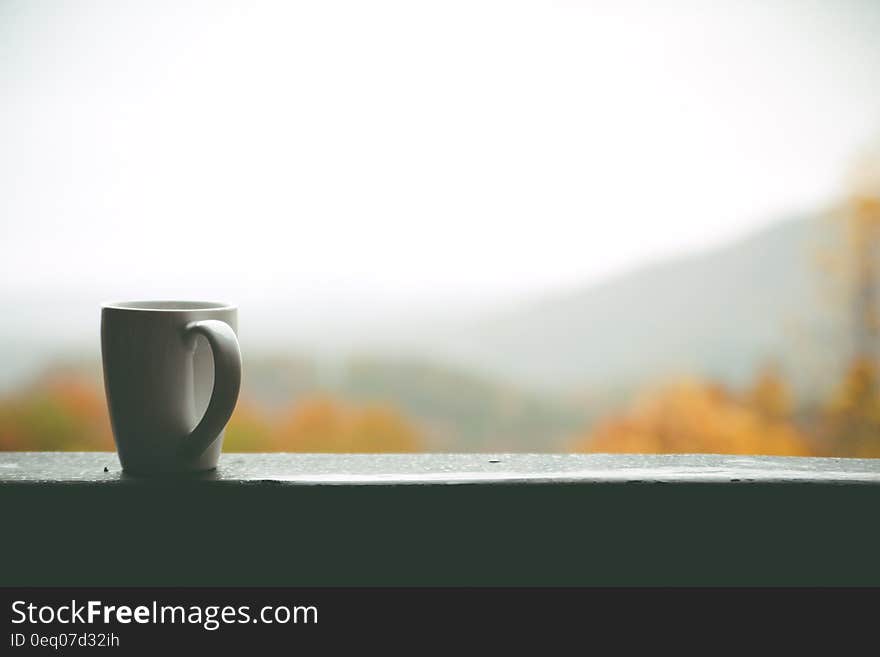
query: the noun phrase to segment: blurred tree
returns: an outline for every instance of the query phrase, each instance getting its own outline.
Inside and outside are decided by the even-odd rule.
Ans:
[[[850,194],[839,216],[846,237],[837,267],[844,283],[844,297],[848,302],[851,343],[850,359],[840,382],[825,405],[819,433],[829,452],[839,456],[880,456],[880,394],[877,363],[880,356],[880,242],[880,147],[866,152],[852,172]]]
[[[871,357],[878,358],[878,330],[880,326],[880,307],[878,277],[880,273],[880,186],[880,154],[870,154],[860,161],[853,175],[852,189],[842,214],[847,236],[846,247],[849,255],[845,260],[850,290],[851,319],[853,358]]]
[[[226,428],[222,450],[230,452],[268,452],[277,450],[271,422],[267,415],[257,406],[246,399],[240,399],[232,416]]]
[[[285,451],[308,452],[412,452],[420,450],[420,441],[416,429],[392,407],[385,405],[350,406],[329,398],[314,398],[297,403],[281,420],[276,431],[276,446]]]
[[[278,424],[276,430],[279,445],[286,451],[312,452],[317,451],[349,451],[344,447],[347,442],[345,413],[338,403],[328,398],[314,398],[293,405],[284,415]]]
[[[876,361],[866,358],[857,358],[850,365],[840,385],[826,405],[821,432],[821,436],[834,456],[866,457],[880,457],[880,383]]]
[[[770,364],[759,371],[746,395],[746,401],[751,408],[767,420],[783,420],[790,417],[793,405],[789,387],[776,365]]]
[[[421,443],[419,433],[410,422],[391,406],[378,404],[353,405],[332,398],[314,398],[293,404],[279,414],[270,413],[246,399],[240,400],[227,428],[224,443],[224,451],[405,452],[420,451]],[[0,399],[0,450],[56,451],[115,450],[103,391],[92,379],[61,373],[56,373],[45,377],[26,389]]]
[[[87,380],[65,375],[53,375],[43,379],[28,389],[0,400],[0,450],[29,450],[33,451],[50,450],[115,450],[103,392]]]
[[[599,424],[592,432],[574,443],[573,450],[591,452],[682,453],[766,454],[773,455],[810,455],[812,451],[806,438],[789,423],[768,416],[731,396],[727,391],[716,385],[707,385],[692,381],[685,381],[669,385],[637,402],[628,412]]]

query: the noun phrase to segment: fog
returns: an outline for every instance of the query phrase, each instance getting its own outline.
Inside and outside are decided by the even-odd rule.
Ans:
[[[594,281],[655,258],[720,243],[783,215],[829,203],[840,191],[845,166],[880,127],[880,6],[872,2],[624,3],[479,2],[428,3],[6,2],[0,5],[0,287],[5,296],[21,299],[48,294],[93,300],[122,297],[198,297],[231,299],[323,317],[350,310],[479,305]]]

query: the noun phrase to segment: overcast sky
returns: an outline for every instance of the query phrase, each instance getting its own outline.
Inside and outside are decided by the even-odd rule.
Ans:
[[[819,207],[839,194],[847,165],[880,126],[880,3],[867,1],[529,2],[466,0],[383,2],[44,2],[0,0],[0,286],[13,293],[46,286],[107,296],[340,298],[358,294],[378,298],[513,296],[579,284],[667,255],[720,243],[773,220]]]

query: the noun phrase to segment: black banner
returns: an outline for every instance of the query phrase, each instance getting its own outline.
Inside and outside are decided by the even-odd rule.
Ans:
[[[418,588],[100,588],[1,588],[3,631],[1,654],[13,655],[25,652],[97,651],[103,654],[189,650],[258,651],[316,649],[324,652],[339,648],[411,648],[414,654],[441,646],[521,647],[535,640],[561,646],[612,638],[620,649],[646,640],[663,643],[710,631],[728,641],[758,633],[802,634],[820,629],[847,628],[847,637],[870,628],[880,602],[878,589],[780,589]]]

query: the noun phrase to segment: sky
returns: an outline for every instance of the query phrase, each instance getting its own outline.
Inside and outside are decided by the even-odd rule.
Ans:
[[[457,301],[512,298],[588,283],[659,258],[726,242],[769,222],[823,207],[841,195],[848,165],[880,129],[880,3],[837,0],[654,2],[489,2],[482,0],[430,2],[51,2],[0,0],[0,292],[22,296],[48,289],[103,298],[196,297],[321,305],[356,299],[361,303],[399,305],[426,299]]]

